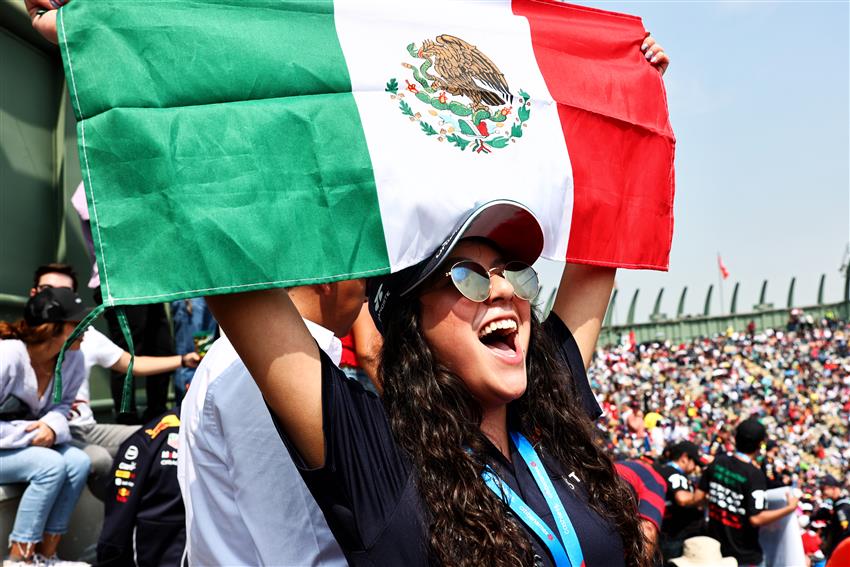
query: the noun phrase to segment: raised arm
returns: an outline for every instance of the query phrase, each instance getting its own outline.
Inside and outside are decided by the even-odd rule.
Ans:
[[[553,310],[562,320],[573,334],[579,347],[586,369],[590,364],[613,287],[616,269],[567,263],[563,274]],[[640,49],[648,62],[663,75],[669,66],[671,60],[659,43],[648,33]]]
[[[553,312],[563,321],[573,334],[582,356],[586,369],[590,364],[614,284],[615,268],[600,267],[567,263],[564,270],[557,295],[553,307]]]
[[[205,298],[213,314],[256,382],[265,399],[278,418],[286,434],[309,467],[321,467],[324,463],[324,441],[322,425],[321,368],[318,348],[286,291],[281,289],[276,289],[222,296],[210,296]]]
[[[674,497],[677,505],[684,507],[694,507],[698,506],[704,502],[706,496],[705,492],[697,488],[693,493],[687,490],[680,490],[676,491]]]
[[[787,499],[787,504],[781,508],[768,510],[764,510],[756,514],[749,517],[749,521],[752,526],[757,528],[774,522],[796,511],[799,500],[795,495],[789,493]]]

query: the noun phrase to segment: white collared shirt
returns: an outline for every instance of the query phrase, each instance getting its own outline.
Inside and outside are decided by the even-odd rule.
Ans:
[[[181,408],[180,449],[178,461],[178,477],[186,510],[187,551],[190,565],[315,565],[346,566],[346,561],[321,512],[305,485],[274,426],[268,409],[258,388],[227,338],[222,336],[207,353],[196,372]],[[306,325],[321,349],[338,365],[342,352],[341,342],[327,329],[305,319]]]

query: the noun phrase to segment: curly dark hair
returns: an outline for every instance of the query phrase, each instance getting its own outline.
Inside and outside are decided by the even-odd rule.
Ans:
[[[426,342],[421,329],[419,301],[394,306],[385,318],[384,339],[379,372],[383,382],[383,400],[395,440],[408,454],[418,475],[418,488],[427,517],[430,558],[432,564],[466,566],[510,566],[534,564],[533,549],[525,533],[503,504],[480,479],[486,462],[487,441],[479,426],[482,416],[479,406],[460,379],[439,363]],[[595,442],[598,436],[590,419],[579,403],[571,375],[533,312],[527,362],[528,386],[523,396],[508,405],[510,423],[540,444],[546,454],[559,463],[563,470],[581,469],[591,508],[618,530],[623,542],[627,564],[641,567],[646,564],[643,539],[640,532],[632,494],[618,479],[612,461]]]

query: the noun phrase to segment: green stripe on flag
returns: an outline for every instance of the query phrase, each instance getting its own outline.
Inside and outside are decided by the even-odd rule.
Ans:
[[[381,274],[389,271],[373,171],[345,61],[336,35],[330,2],[253,2],[257,10],[239,10],[239,18],[231,18],[231,8],[219,2],[158,3],[73,1],[60,15],[60,44],[79,122],[80,152],[105,300],[110,305],[150,303],[189,296],[304,284]],[[227,64],[197,64],[204,58],[229,58]]]
[[[74,109],[87,118],[113,107],[167,107],[350,91],[350,80],[335,29],[333,2],[325,0],[75,0],[61,9],[59,26],[60,40],[66,71],[73,67],[74,84],[70,85],[82,104]]]

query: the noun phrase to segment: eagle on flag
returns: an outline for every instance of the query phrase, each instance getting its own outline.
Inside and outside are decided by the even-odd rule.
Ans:
[[[468,97],[472,102],[473,111],[512,102],[513,98],[504,75],[493,62],[476,47],[460,38],[442,33],[433,40],[425,39],[418,53],[418,57],[432,61],[434,70],[441,76],[435,76],[425,73],[425,77],[432,81],[432,86],[446,91],[453,95],[462,95]]]

